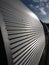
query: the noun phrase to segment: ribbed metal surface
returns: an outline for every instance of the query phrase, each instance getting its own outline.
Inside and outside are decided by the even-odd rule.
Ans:
[[[33,13],[28,9],[27,8],[28,7],[26,7],[18,0],[16,0],[14,3],[14,0],[12,2],[10,1],[6,2],[8,1],[4,1],[0,0],[0,10],[2,13],[3,17],[7,32],[8,36],[8,41],[9,39],[10,43],[8,47],[10,48],[12,59],[11,59],[13,62],[12,61],[13,65],[38,65],[39,61],[43,51],[45,44],[45,40],[43,28],[39,20],[35,18],[34,17],[33,15],[29,15],[30,12]],[[29,13],[25,12],[28,11]],[[26,9],[26,11],[24,10]],[[7,52],[8,54],[8,51]]]

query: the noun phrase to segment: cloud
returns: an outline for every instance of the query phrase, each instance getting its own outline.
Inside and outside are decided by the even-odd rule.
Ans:
[[[37,8],[39,8],[39,5],[36,5],[38,6],[34,6]]]
[[[47,2],[49,0],[44,0],[44,2]]]
[[[49,8],[49,1],[46,5],[47,8]]]
[[[39,0],[32,0],[35,2],[39,2]]]
[[[44,7],[43,7],[39,8],[39,9],[41,13],[41,14],[46,15],[47,14],[45,10],[44,11]]]
[[[33,7],[33,4],[30,4],[30,7]]]
[[[32,0],[35,2],[47,2],[49,0]]]

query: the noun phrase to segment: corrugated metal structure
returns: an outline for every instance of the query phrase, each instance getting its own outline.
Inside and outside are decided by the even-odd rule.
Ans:
[[[37,16],[24,5],[21,1],[17,0],[0,0],[0,9],[1,15],[0,13],[1,18],[0,19],[1,19],[0,26],[1,24],[1,29],[4,41],[5,48],[7,56],[8,62],[9,65],[38,65],[39,62],[42,55],[43,49],[44,51],[45,43],[45,37],[43,27],[39,20]]]

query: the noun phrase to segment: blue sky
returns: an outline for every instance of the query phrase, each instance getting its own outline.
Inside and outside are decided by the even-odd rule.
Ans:
[[[49,0],[21,0],[27,7],[37,15],[40,20],[44,22],[49,23]]]

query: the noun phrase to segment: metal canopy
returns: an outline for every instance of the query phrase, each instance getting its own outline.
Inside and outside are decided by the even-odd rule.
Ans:
[[[4,41],[5,48],[6,52],[9,65],[38,65],[39,62],[43,52],[45,45],[45,36],[42,24],[40,22],[37,16],[26,7],[21,1],[17,0],[11,0],[13,1],[9,0],[7,0],[3,1],[5,0],[0,0],[0,9],[1,13],[0,16],[2,17],[0,23],[1,23],[0,27],[1,26],[2,33]]]

